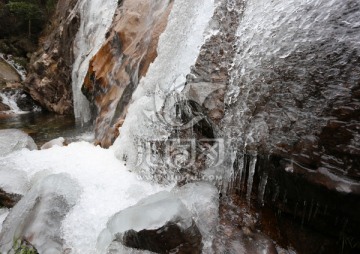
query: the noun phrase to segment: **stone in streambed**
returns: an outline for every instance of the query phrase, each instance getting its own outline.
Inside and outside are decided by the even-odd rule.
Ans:
[[[34,150],[38,149],[33,139],[23,131],[15,129],[7,129],[3,130],[0,130],[0,157],[5,156],[15,151],[20,150],[26,148],[30,150]]]
[[[57,146],[62,147],[66,145],[66,140],[62,137],[61,137],[51,140],[48,142],[41,146],[41,150],[49,149],[55,146]]]

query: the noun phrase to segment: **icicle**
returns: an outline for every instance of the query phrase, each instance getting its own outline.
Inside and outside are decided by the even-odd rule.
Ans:
[[[259,187],[258,199],[260,204],[263,206],[264,204],[264,197],[266,189],[268,178],[268,172],[266,171],[264,171]]]
[[[247,190],[246,197],[248,205],[250,205],[252,191],[253,183],[255,172],[257,160],[257,156],[252,156],[250,160],[249,171],[249,173],[247,185]]]

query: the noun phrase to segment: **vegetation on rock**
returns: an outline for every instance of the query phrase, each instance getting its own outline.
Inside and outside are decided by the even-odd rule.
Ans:
[[[13,250],[15,254],[38,254],[38,253],[35,248],[25,241],[23,241],[19,239],[20,240],[14,240],[13,246]]]
[[[56,6],[57,0],[0,0],[0,52],[2,53],[25,57],[27,53],[32,52],[36,49],[36,46],[39,36],[47,24],[47,20],[49,20]]]

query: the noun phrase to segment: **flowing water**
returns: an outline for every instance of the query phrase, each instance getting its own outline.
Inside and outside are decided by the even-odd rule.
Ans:
[[[82,135],[85,140],[92,141],[93,137],[91,130],[92,129],[90,125],[81,125],[81,123],[76,121],[73,116],[62,115],[58,115],[50,113],[38,112],[25,112],[22,114],[4,115],[0,116],[0,129],[18,129],[22,130],[30,135],[34,140],[39,147],[45,143],[51,140],[59,137],[63,137],[69,141],[73,141],[81,139]]]

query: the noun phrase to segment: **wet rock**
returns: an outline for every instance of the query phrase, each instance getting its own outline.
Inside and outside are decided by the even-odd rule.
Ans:
[[[17,82],[21,81],[20,76],[12,66],[10,66],[0,55],[0,82]]]
[[[168,253],[174,251],[179,254],[192,253],[201,253],[201,248],[199,247],[201,242],[201,235],[196,226],[194,222],[190,227],[184,230],[177,225],[178,221],[167,222],[164,226],[153,230],[142,230],[138,232],[131,230],[125,232],[122,241],[124,245],[133,248],[137,249],[148,250],[157,253]]]
[[[28,75],[25,81],[25,85],[31,96],[34,100],[38,102],[41,106],[49,111],[61,114],[73,114],[71,76],[72,65],[74,60],[73,57],[73,49],[72,45],[79,26],[79,18],[77,14],[72,12],[78,0],[67,0],[58,2],[56,11],[44,33],[46,35],[40,44],[40,49],[32,55],[30,62],[30,67]]]
[[[78,186],[70,177],[65,174],[59,174],[57,175],[51,175],[41,180],[33,186],[29,192],[14,206],[4,222],[2,230],[0,234],[0,252],[6,253],[13,248],[14,239],[18,239],[26,241],[37,249],[39,253],[62,253],[63,249],[63,241],[61,237],[61,224],[67,214],[75,204],[80,194],[80,190]]]
[[[105,251],[113,241],[119,242],[126,246],[143,250],[147,250],[159,253],[168,253],[176,250],[179,253],[201,253],[202,247],[202,236],[192,217],[191,213],[181,201],[181,200],[171,193],[164,191],[142,200],[132,207],[126,209],[114,215],[107,223],[107,227],[99,236],[97,245],[99,251]]]
[[[2,104],[2,99],[0,96],[0,111],[5,111],[10,110],[10,107],[7,105],[3,103]]]
[[[15,206],[18,201],[22,198],[22,196],[18,194],[15,194],[7,193],[0,188],[0,207],[2,207],[11,208]]]
[[[23,131],[15,129],[7,129],[5,130],[0,130],[0,156],[5,156],[15,151],[20,150],[24,148],[26,148],[30,150],[34,150],[38,149],[33,139]]]
[[[58,137],[60,138],[57,138],[45,143],[45,144],[41,146],[41,150],[49,149],[55,146],[57,146],[61,147],[66,145],[66,142],[64,138],[62,137]]]
[[[19,83],[14,83],[10,84],[8,83],[6,88],[2,89],[1,93],[10,100],[8,103],[14,103],[13,108],[9,107],[9,110],[15,110],[28,112],[35,111],[40,111],[41,109],[38,105],[24,89],[23,85]]]
[[[172,191],[185,205],[191,213],[196,224],[199,229],[202,236],[203,248],[203,253],[211,253],[210,251],[212,247],[212,242],[215,237],[216,231],[218,225],[219,219],[219,196],[218,189],[213,185],[209,183],[205,182],[193,182],[180,187],[174,188]]]
[[[276,247],[272,240],[260,233],[255,233],[251,232],[247,229],[237,232],[237,234],[233,235],[227,239],[223,246],[218,246],[217,253],[227,253],[248,254],[248,253],[255,254],[278,254]]]

